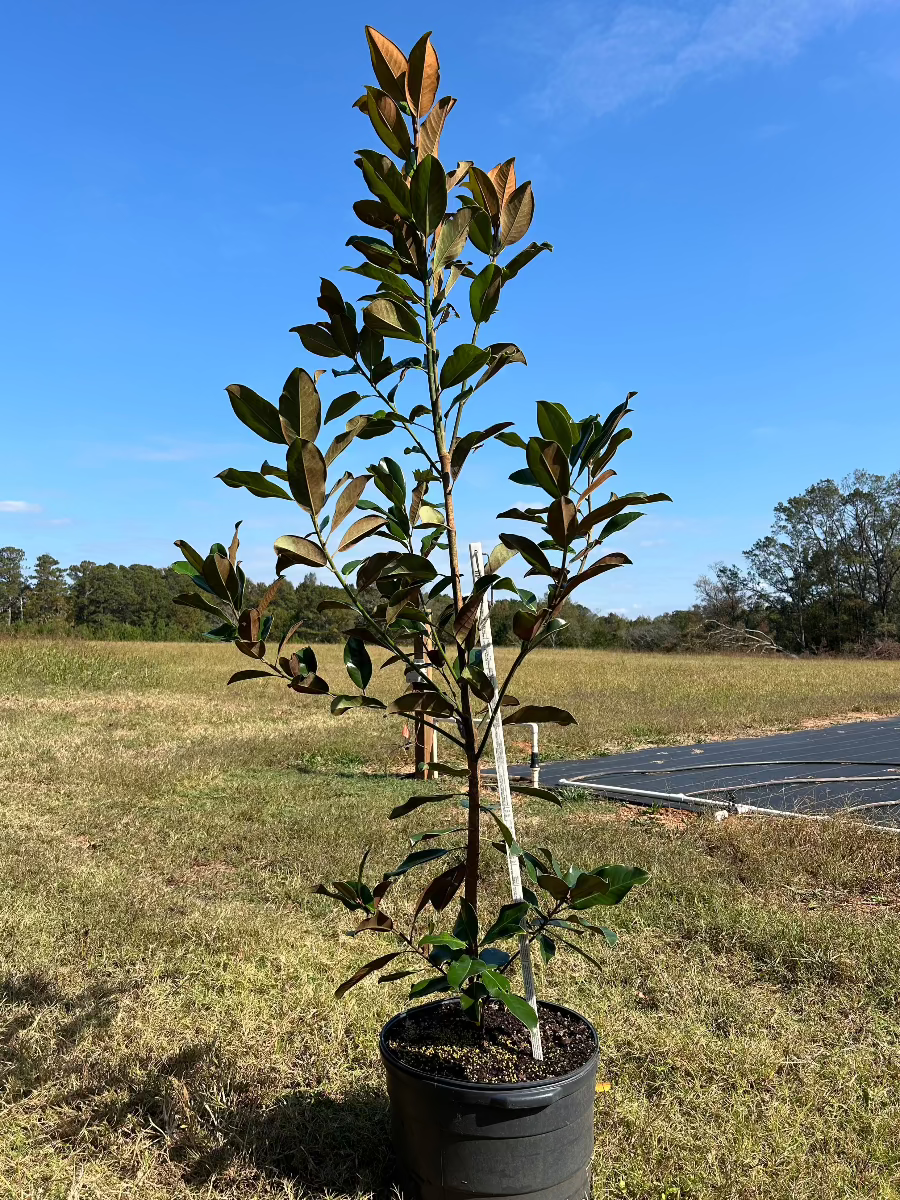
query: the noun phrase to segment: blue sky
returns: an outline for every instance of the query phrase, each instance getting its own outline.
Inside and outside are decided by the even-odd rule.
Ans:
[[[636,388],[635,437],[619,458],[620,489],[666,490],[676,502],[657,507],[616,541],[636,563],[583,589],[582,599],[598,610],[655,613],[693,601],[693,580],[715,559],[733,560],[768,528],[773,504],[825,476],[900,469],[897,213],[900,209],[900,0],[681,0],[544,4],[499,2],[433,16],[444,92],[459,98],[441,144],[445,164],[472,157],[485,168],[515,153],[519,179],[533,179],[538,207],[530,235],[556,245],[506,289],[491,340],[516,340],[531,365],[509,368],[485,395],[478,425],[515,417],[531,433],[536,399],[562,400],[576,416],[608,409]],[[7,11],[2,110],[5,185],[0,193],[3,236],[0,542],[72,561],[170,562],[176,536],[205,547],[243,517],[245,566],[259,579],[271,575],[273,538],[302,530],[288,506],[227,489],[213,476],[226,466],[258,468],[264,447],[234,419],[222,388],[241,382],[274,399],[293,366],[315,366],[288,327],[315,319],[318,279],[354,259],[342,244],[358,227],[349,205],[365,193],[351,152],[375,139],[351,104],[372,75],[361,28],[368,21],[407,49],[425,28],[400,3],[140,2],[36,0]],[[520,464],[515,451],[500,446],[470,459],[468,498],[458,501],[464,539],[494,544],[494,512],[523,499],[505,479]],[[347,453],[348,465],[364,466],[378,442]],[[326,397],[346,389],[322,379]]]

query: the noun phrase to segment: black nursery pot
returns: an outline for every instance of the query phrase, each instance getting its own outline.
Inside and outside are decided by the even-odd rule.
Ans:
[[[538,1082],[507,1084],[468,1083],[436,1077],[404,1065],[386,1043],[393,1026],[407,1015],[398,1013],[382,1030],[379,1047],[387,1074],[392,1133],[400,1185],[406,1200],[471,1200],[498,1196],[508,1200],[583,1200],[591,1194],[590,1168],[593,1146],[593,1115],[598,1057],[597,1033],[585,1017],[561,1006],[542,1002],[541,1007],[576,1016],[590,1028],[594,1049],[590,1059],[578,1071]]]

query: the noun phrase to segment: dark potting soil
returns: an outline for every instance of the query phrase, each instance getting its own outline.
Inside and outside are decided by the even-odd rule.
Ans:
[[[594,1044],[590,1028],[579,1016],[539,1005],[544,1060],[538,1063],[532,1056],[528,1029],[498,1002],[488,1002],[485,1006],[481,1031],[454,1005],[413,1009],[393,1027],[387,1039],[388,1046],[405,1065],[433,1076],[466,1082],[489,1083],[537,1082],[569,1073],[584,1065],[593,1054]]]

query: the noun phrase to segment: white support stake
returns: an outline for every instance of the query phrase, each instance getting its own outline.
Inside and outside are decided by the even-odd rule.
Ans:
[[[501,713],[497,710],[491,728],[496,774],[502,819],[515,838],[515,830]],[[487,595],[484,596],[478,615],[478,631],[482,652],[483,669],[496,690],[498,684],[494,655],[489,613],[490,607]],[[538,1012],[530,945],[527,938],[523,935],[519,940],[520,960],[526,999],[534,1011]],[[523,896],[519,859],[507,850],[507,860],[513,901],[521,900]],[[470,543],[469,548],[473,582],[483,576],[482,548],[480,543]],[[544,1060],[539,1024],[530,1034],[533,1056],[538,1061]]]

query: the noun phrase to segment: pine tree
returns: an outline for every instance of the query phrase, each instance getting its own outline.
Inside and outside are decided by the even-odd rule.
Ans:
[[[11,624],[14,620],[22,620],[26,585],[23,567],[25,558],[25,551],[12,546],[0,547],[0,616],[5,614],[7,624]]]
[[[29,581],[29,587],[25,605],[25,619],[32,622],[45,622],[58,621],[67,617],[69,612],[69,589],[64,570],[56,559],[48,554],[42,554],[36,559],[33,572]]]

